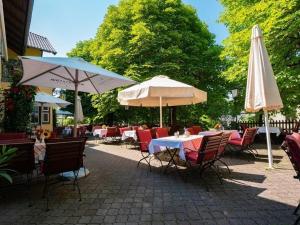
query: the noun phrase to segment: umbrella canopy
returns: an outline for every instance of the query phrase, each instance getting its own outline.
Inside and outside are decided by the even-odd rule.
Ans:
[[[56,111],[56,115],[63,116],[72,116],[73,114],[71,112],[58,109]]]
[[[84,117],[82,107],[81,100],[80,96],[77,96],[77,105],[78,103],[77,112],[77,121],[83,121]]]
[[[40,92],[35,95],[35,105],[40,106],[56,107],[60,107],[62,108],[67,106],[71,104],[73,104],[64,100],[53,96],[42,92]]]
[[[118,100],[121,105],[135,106],[154,107],[160,106],[160,126],[162,126],[162,106],[171,106],[188,105],[203,102],[207,100],[207,93],[187,84],[173,80],[166,76],[160,75],[153,78],[142,83],[138,84],[119,92],[118,95]]]
[[[133,80],[104,69],[100,67],[87,62],[80,58],[52,57],[45,57],[23,56],[19,58],[22,62],[23,68],[23,76],[19,84],[23,84],[37,86],[66,89],[75,91],[75,99],[77,99],[78,91],[99,94],[117,87],[128,85],[135,83]],[[74,136],[77,135],[77,101],[75,101],[74,130]]]
[[[265,115],[265,121],[267,140],[268,151],[269,161],[269,167],[272,167],[272,157],[270,135],[269,130],[268,115],[267,111],[272,110],[277,110],[283,107],[283,104],[280,95],[273,72],[272,68],[266,48],[263,41],[263,37],[262,32],[258,25],[256,25],[252,28],[251,45],[249,63],[248,72],[246,93],[245,104],[245,110],[248,112],[254,112],[258,111],[262,109]]]

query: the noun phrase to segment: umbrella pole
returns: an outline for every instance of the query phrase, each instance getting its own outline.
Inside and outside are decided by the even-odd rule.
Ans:
[[[76,70],[75,85],[75,100],[74,109],[75,107],[74,112],[74,128],[73,137],[77,137],[77,113],[78,109],[77,111],[78,103],[77,99],[78,95],[78,70]]]
[[[264,111],[265,120],[266,134],[267,142],[268,156],[269,168],[273,168],[273,159],[272,152],[271,143],[270,134],[269,127],[268,116],[268,112],[266,111]]]
[[[160,95],[160,127],[162,128],[163,127],[162,114],[162,98]]]

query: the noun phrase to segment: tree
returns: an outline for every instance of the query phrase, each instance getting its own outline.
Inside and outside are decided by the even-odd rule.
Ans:
[[[253,1],[237,0],[220,0],[224,7],[224,11],[219,20],[224,23],[228,28],[230,35],[224,42],[225,47],[222,53],[222,57],[227,59],[229,64],[223,75],[229,80],[235,83],[240,90],[243,98],[245,92],[250,45],[251,27],[256,24],[259,24],[263,31],[265,43],[267,48],[280,91],[284,106],[283,112],[288,116],[295,116],[296,110],[300,103],[300,94],[299,90],[300,86],[300,35],[299,31],[300,23],[300,0],[269,0],[261,1],[257,0]],[[238,108],[242,109],[244,101],[239,101]]]
[[[182,107],[181,110],[186,116],[190,115],[191,108],[194,114],[198,115],[198,120],[201,113],[211,113],[215,118],[223,113],[227,91],[224,81],[219,75],[222,68],[222,63],[219,57],[221,51],[221,47],[215,44],[214,35],[209,32],[206,24],[199,20],[195,9],[179,0],[121,0],[117,6],[110,6],[102,24],[101,24],[95,37],[92,41],[78,43],[75,49],[71,51],[70,55],[75,55],[80,56],[107,69],[131,78],[139,82],[160,74],[166,75],[173,79],[190,84],[208,92],[209,99],[206,104],[193,107]],[[99,96],[93,96],[92,103],[98,112],[98,118],[103,118],[107,115],[113,113],[121,120],[126,120],[126,111],[118,104],[116,96],[118,91],[111,91]],[[153,115],[153,110],[147,109],[143,109],[145,117]],[[141,109],[131,110],[132,111],[141,111]]]

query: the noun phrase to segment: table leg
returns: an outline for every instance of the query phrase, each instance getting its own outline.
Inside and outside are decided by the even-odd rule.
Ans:
[[[164,171],[164,173],[166,173],[168,168],[172,165],[170,164],[173,164],[178,172],[179,172],[179,170],[177,166],[175,159],[174,161],[175,154],[176,156],[177,149],[174,149],[174,150],[173,154],[172,151],[168,148],[166,148],[168,153],[169,154],[171,158],[168,163]]]

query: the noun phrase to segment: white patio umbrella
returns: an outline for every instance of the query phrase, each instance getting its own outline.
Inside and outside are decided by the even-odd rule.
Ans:
[[[48,94],[41,92],[37,92],[35,96],[35,105],[38,106],[45,106],[59,108],[63,108],[71,104],[73,104],[69,102],[64,100]]]
[[[277,110],[283,107],[283,105],[277,85],[267,51],[263,41],[262,32],[257,24],[252,29],[251,45],[249,62],[247,84],[245,103],[245,110],[248,112],[256,112],[262,109],[264,111],[265,119],[266,132],[268,153],[269,164],[269,168],[272,168],[273,161],[269,128],[268,115],[268,111]]]
[[[78,91],[99,94],[115,88],[135,83],[133,80],[104,69],[100,67],[87,62],[80,58],[54,57],[45,57],[23,56],[18,58],[22,61],[23,69],[23,76],[19,84],[67,89],[75,91],[75,99],[77,99]],[[75,102],[74,127],[74,136],[77,136],[77,110],[78,105],[76,100]]]
[[[81,100],[80,96],[77,96],[77,103],[78,105],[77,110],[77,114],[76,112],[77,116],[77,121],[79,122],[83,121],[84,117],[82,107]]]
[[[73,104],[64,100],[48,94],[41,92],[37,93],[36,92],[35,99],[35,103],[33,103],[37,106],[41,106],[42,109],[45,106],[57,108],[62,108],[67,106],[68,105]],[[40,118],[40,127],[42,127],[42,122]]]
[[[192,86],[184,83],[173,80],[166,76],[160,75],[154,77],[151,79],[123,90],[118,93],[118,100],[121,105],[133,106],[154,107],[160,106],[160,127],[162,127],[162,106],[171,106],[188,105],[203,102],[207,100],[207,93]]]

